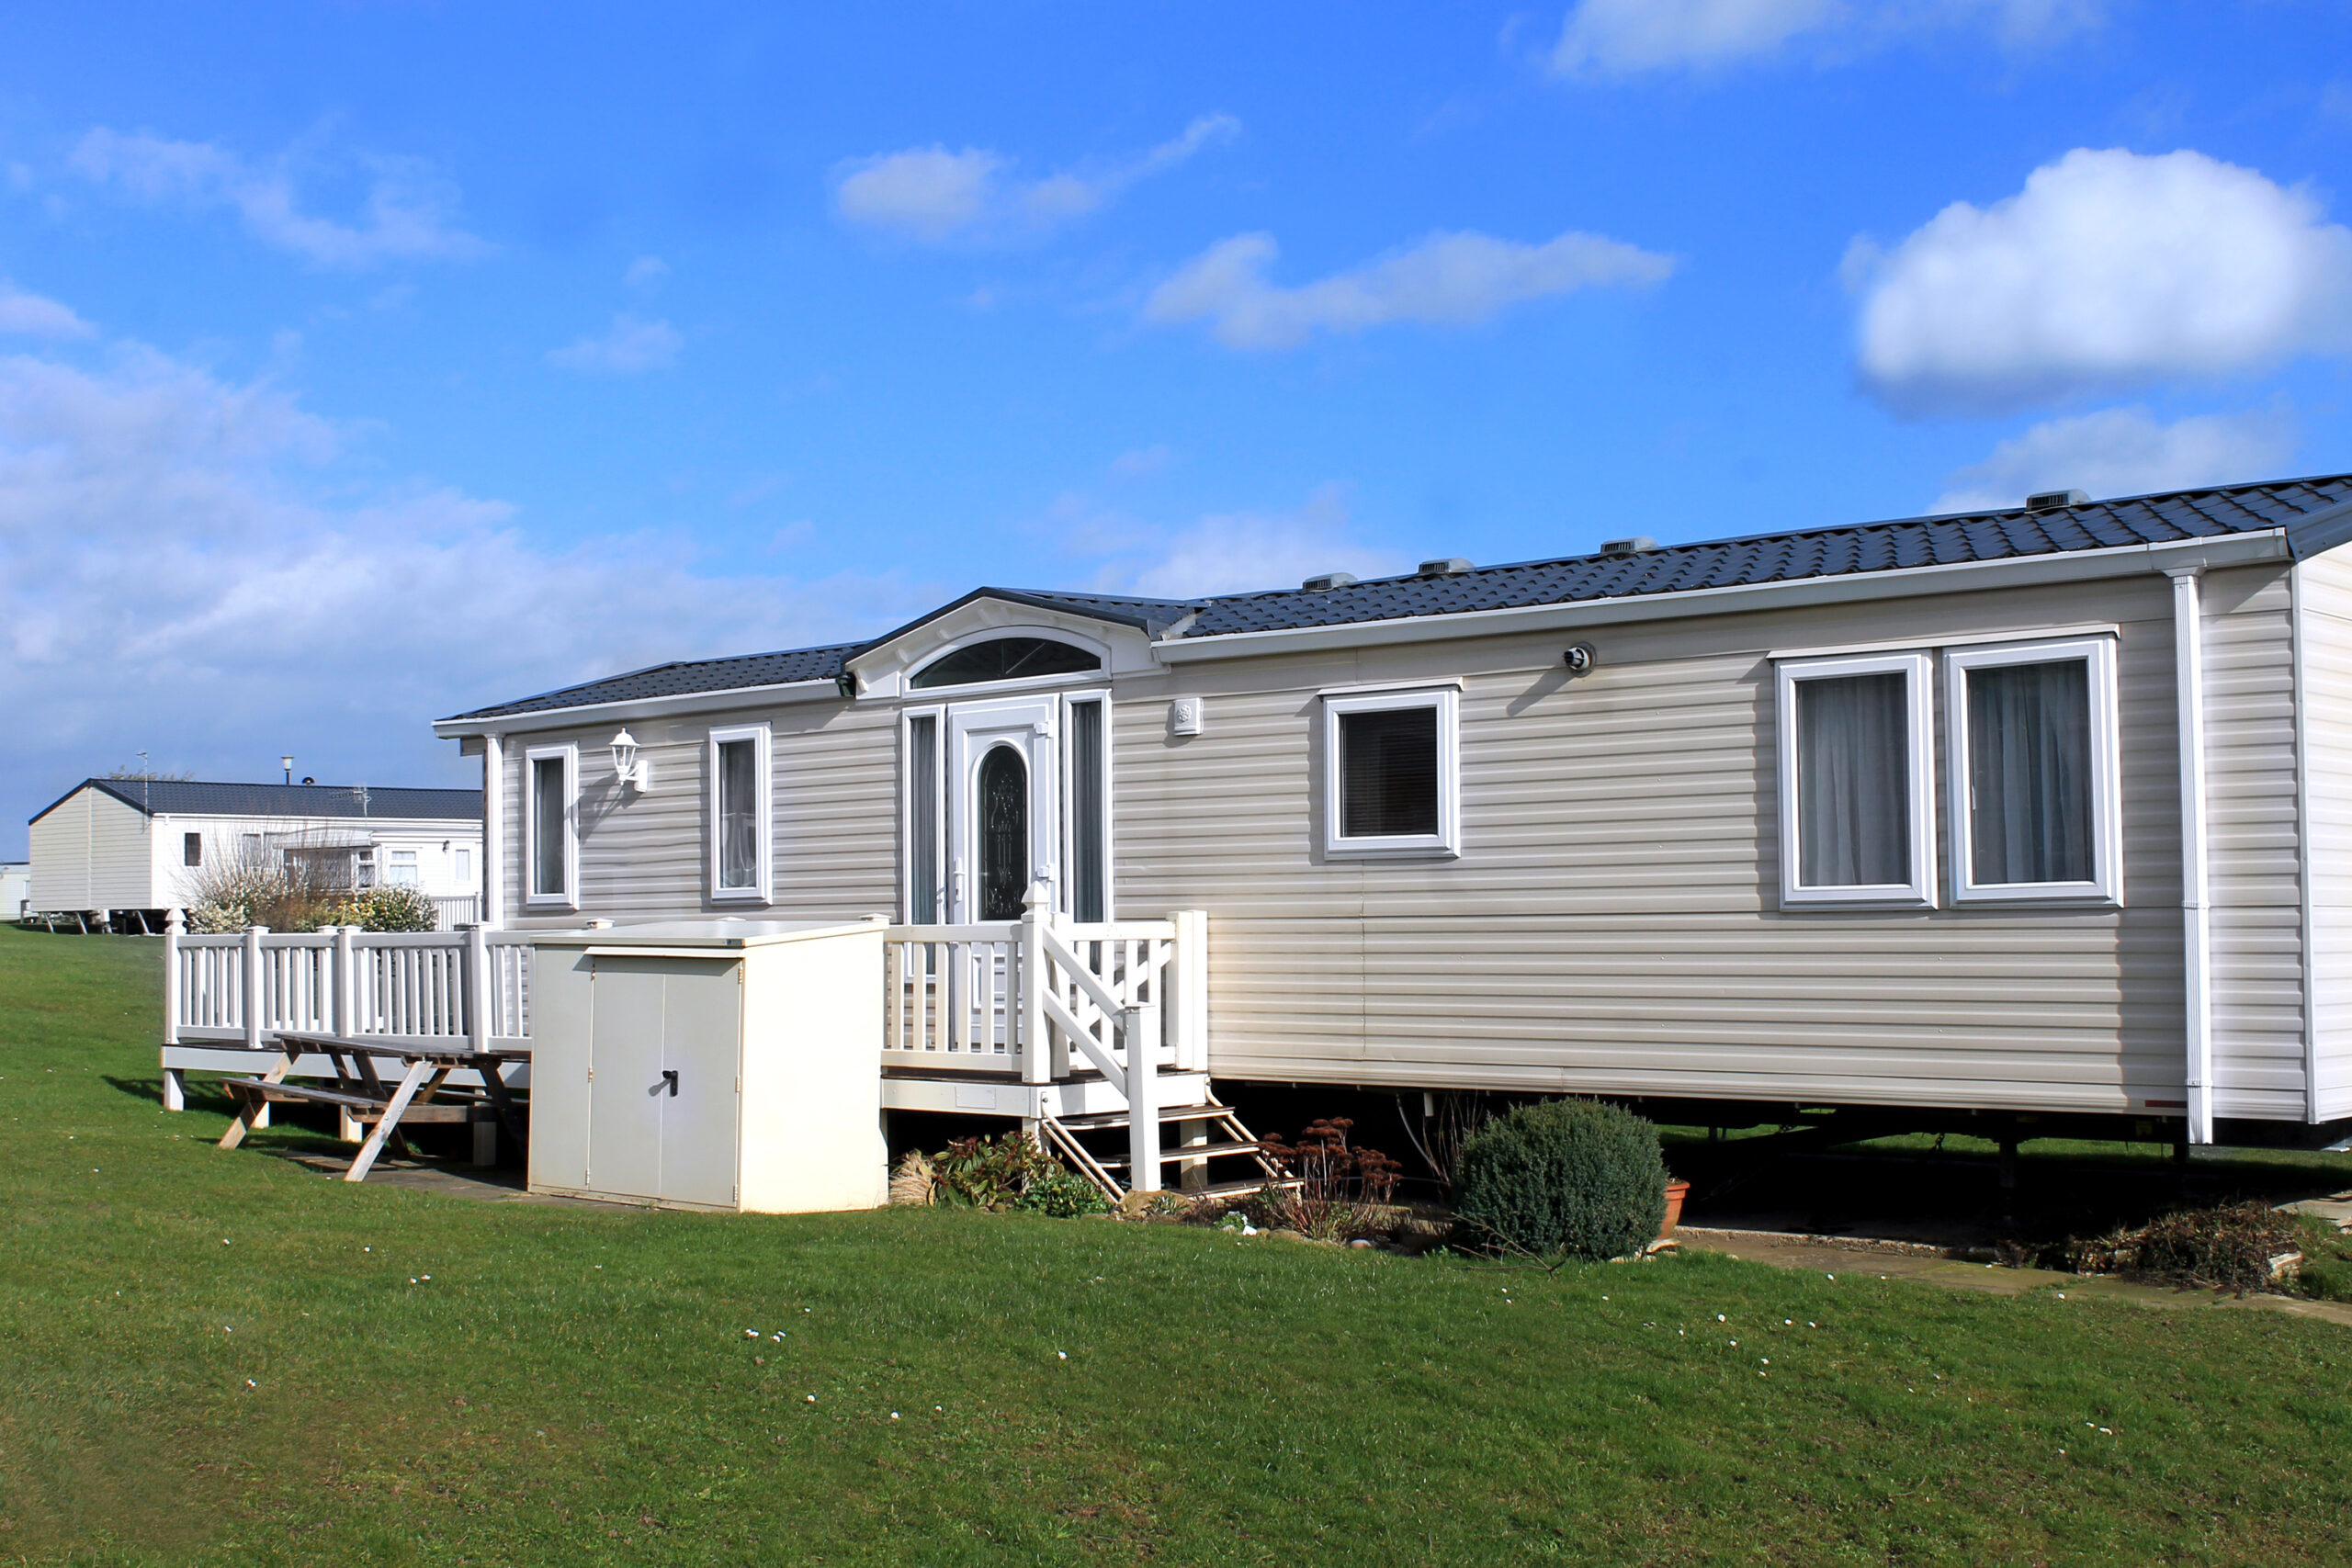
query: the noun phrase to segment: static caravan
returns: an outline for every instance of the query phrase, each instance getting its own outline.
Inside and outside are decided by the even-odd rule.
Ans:
[[[869,643],[664,665],[455,716],[436,727],[485,762],[488,920],[516,928],[888,919],[882,1105],[1093,1125],[1165,1120],[1208,1138],[1216,1085],[1249,1081],[1596,1094],[1711,1106],[1833,1106],[2114,1120],[2198,1141],[2352,1118],[2352,475],[2094,502],[2070,491],[2010,509],[1673,545],[1625,538],[1589,556],[1487,568],[1440,558],[1409,576],[1182,601],[983,588]],[[1163,1158],[1135,1133],[1135,1180]]]
[[[162,931],[168,910],[186,907],[207,869],[227,863],[306,856],[322,863],[334,880],[361,887],[381,883],[414,886],[439,904],[444,927],[478,920],[483,849],[481,795],[475,790],[93,778],[84,782],[30,819],[30,912],[114,929]]]

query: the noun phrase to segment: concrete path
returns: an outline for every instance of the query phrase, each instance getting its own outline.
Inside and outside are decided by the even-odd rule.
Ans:
[[[1911,1244],[1683,1226],[1674,1235],[1685,1249],[1709,1251],[1783,1268],[1912,1280],[1933,1285],[2012,1297],[2046,1289],[2070,1299],[2118,1300],[2159,1307],[2272,1311],[2352,1325],[2352,1304],[2268,1295],[2238,1296],[2201,1288],[2153,1286],[2101,1277],[1955,1259],[1932,1247]]]

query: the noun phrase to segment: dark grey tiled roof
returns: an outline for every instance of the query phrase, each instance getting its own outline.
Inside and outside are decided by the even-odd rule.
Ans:
[[[457,716],[487,718],[607,702],[835,678],[848,659],[982,596],[1034,604],[1143,628],[1157,638],[1183,621],[1181,638],[1332,626],[1702,590],[2162,543],[2288,528],[2298,555],[2342,542],[2346,528],[2310,540],[2296,536],[2297,526],[2352,504],[2352,474],[2109,500],[2039,513],[2018,509],[1889,521],[1665,547],[1631,556],[1588,555],[1487,568],[1442,577],[1385,579],[1321,591],[1289,589],[1180,601],[1055,591],[980,589],[870,642],[657,667]]]
[[[868,644],[844,645],[657,665],[456,716],[459,719],[517,715],[604,704],[716,691],[834,679],[841,674],[844,659]]]
[[[424,788],[150,780],[88,779],[33,817],[36,821],[84,787],[94,787],[149,814],[292,818],[303,818],[432,819],[480,823],[482,818],[482,791],[476,789]]]
[[[1183,634],[1187,638],[1663,593],[2042,555],[2269,530],[2352,500],[2352,475],[2102,502],[2039,513],[2018,510],[1883,522],[1662,547],[1629,557],[1586,556],[1489,568],[1446,577],[1386,579],[1321,592],[1293,590],[1214,598]]]

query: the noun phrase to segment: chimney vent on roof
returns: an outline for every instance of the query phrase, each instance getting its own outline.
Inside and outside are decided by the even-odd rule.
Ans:
[[[2087,504],[2090,499],[2086,492],[2078,489],[2036,492],[2026,498],[2027,510],[2036,513],[2052,511]]]
[[[1657,548],[1657,540],[1648,536],[1632,536],[1603,541],[1600,552],[1606,557],[1626,557],[1652,551]]]
[[[1302,589],[1307,591],[1327,591],[1352,584],[1359,581],[1354,574],[1343,571],[1335,571],[1307,578],[1301,583]]]
[[[1422,561],[1417,569],[1417,575],[1425,578],[1440,577],[1464,573],[1472,569],[1472,563],[1464,558],[1441,558]]]

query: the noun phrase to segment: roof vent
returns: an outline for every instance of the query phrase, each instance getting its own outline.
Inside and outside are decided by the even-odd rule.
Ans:
[[[1600,554],[1606,557],[1626,557],[1652,551],[1657,548],[1657,540],[1648,536],[1631,536],[1604,541],[1600,547]]]
[[[2086,492],[2078,489],[2038,492],[2028,496],[2025,502],[2027,510],[2037,513],[2058,510],[2087,504],[2090,499]]]
[[[1442,577],[1464,573],[1472,570],[1472,563],[1464,558],[1441,558],[1422,561],[1417,569],[1417,575],[1425,578]]]
[[[1354,574],[1343,571],[1335,571],[1307,578],[1301,583],[1302,589],[1307,591],[1327,591],[1353,584],[1359,581]]]

